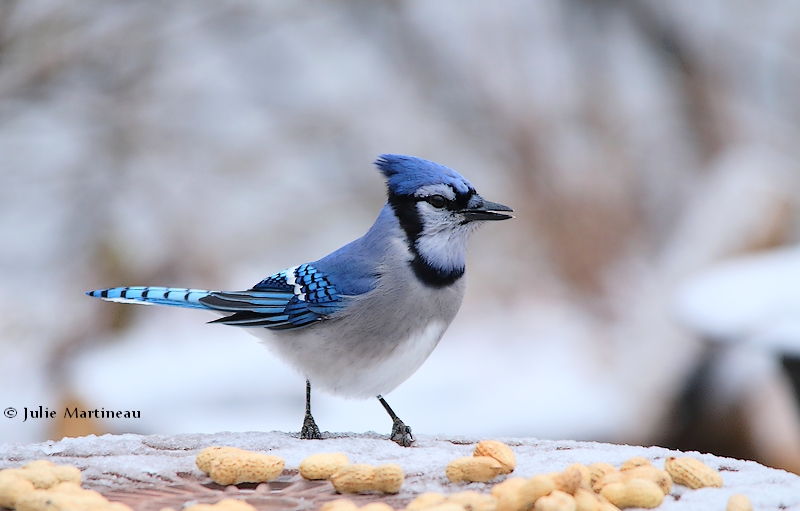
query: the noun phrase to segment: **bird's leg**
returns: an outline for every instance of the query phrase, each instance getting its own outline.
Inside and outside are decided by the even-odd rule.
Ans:
[[[311,397],[311,387],[310,382],[307,378],[306,383],[306,410],[303,425],[300,434],[301,439],[321,439],[321,435],[319,430],[311,413],[310,401]]]
[[[396,415],[382,396],[378,395],[377,397],[393,421],[393,425],[391,435],[391,440],[395,442],[399,445],[405,447],[411,446],[414,441],[414,439],[411,433],[411,428],[405,425],[401,419]]]

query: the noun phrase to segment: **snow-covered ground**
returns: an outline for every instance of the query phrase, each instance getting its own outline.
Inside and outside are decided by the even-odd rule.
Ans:
[[[195,456],[200,449],[214,445],[227,445],[284,457],[287,470],[295,469],[307,455],[322,452],[345,452],[352,463],[397,463],[404,469],[406,479],[399,496],[386,498],[398,508],[417,494],[428,491],[451,493],[467,489],[488,492],[493,483],[450,483],[445,476],[445,467],[454,458],[471,455],[478,437],[420,436],[413,448],[403,448],[375,435],[351,435],[319,441],[303,441],[283,433],[267,433],[221,433],[210,435],[117,435],[94,436],[28,445],[0,445],[0,468],[16,467],[35,459],[50,459],[59,464],[71,464],[83,470],[85,486],[103,492],[146,490],[150,492],[172,485],[183,485],[189,478],[203,480],[205,476],[195,466]],[[687,452],[722,473],[724,487],[693,490],[676,484],[659,509],[666,511],[723,510],[730,495],[742,492],[751,499],[756,510],[800,511],[800,477],[751,462]],[[645,456],[657,467],[663,467],[665,457],[685,455],[662,448],[568,441],[544,441],[522,438],[500,438],[512,447],[518,463],[513,475],[525,477],[562,470],[572,463],[590,464],[601,461],[617,466],[633,456]],[[224,496],[258,497],[253,493],[231,491]],[[288,481],[300,478],[295,475],[284,477]],[[220,491],[215,499],[223,497]]]

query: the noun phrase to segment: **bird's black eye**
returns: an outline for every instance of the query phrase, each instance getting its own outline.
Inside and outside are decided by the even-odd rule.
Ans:
[[[441,195],[433,195],[426,198],[427,202],[429,202],[433,207],[438,208],[444,208],[447,202],[445,198]]]

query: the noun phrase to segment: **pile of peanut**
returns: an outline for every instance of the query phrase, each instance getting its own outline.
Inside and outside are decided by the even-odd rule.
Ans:
[[[490,495],[469,491],[446,495],[434,492],[421,494],[406,506],[405,511],[617,511],[631,507],[648,508],[659,507],[675,483],[693,489],[705,487],[723,487],[721,474],[697,459],[686,457],[667,457],[663,470],[655,467],[644,457],[634,457],[627,461],[618,469],[607,463],[600,462],[589,465],[572,464],[562,472],[538,475],[528,478],[518,477],[508,478],[493,487]],[[446,469],[446,476],[452,483],[467,482],[488,482],[514,471],[516,464],[514,453],[509,446],[497,441],[489,440],[478,443],[472,456],[459,458],[449,463]],[[362,493],[372,491],[386,491],[368,482],[376,480],[376,469],[367,465],[347,465],[348,461],[344,453],[311,456],[301,464],[301,474],[308,479],[330,479],[338,493]],[[320,511],[393,511],[390,506],[380,503],[370,503],[360,508],[350,500],[341,499],[324,504]],[[725,511],[752,511],[752,505],[746,496],[737,494],[730,497]],[[337,486],[337,475],[348,484]],[[395,490],[388,493],[394,493],[400,489],[401,479]]]
[[[717,471],[693,458],[666,458],[664,470],[654,467],[647,458],[635,457],[623,463],[619,470],[607,463],[600,462],[589,465],[573,464],[563,471],[526,478],[519,477],[509,478],[494,486],[489,496],[471,490],[446,496],[438,493],[426,493],[419,496],[406,507],[407,511],[614,511],[631,507],[658,508],[675,483],[694,489],[705,487],[722,487],[722,477]],[[398,493],[404,481],[404,475],[400,466],[393,464],[380,465],[351,464],[345,453],[323,453],[310,456],[301,462],[299,469],[301,476],[309,480],[330,480],[337,493]],[[245,451],[230,447],[212,447],[199,452],[197,466],[220,484],[237,484],[241,482],[262,482],[272,480],[280,474],[284,466],[282,458]],[[503,475],[512,473],[517,466],[513,450],[502,442],[487,440],[477,444],[472,456],[455,459],[447,465],[446,476],[452,482],[489,482]],[[324,504],[321,511],[393,511],[387,504],[371,503],[359,508],[351,500],[341,499]],[[728,502],[727,511],[752,511],[752,505],[745,495],[733,495]],[[212,509],[228,509],[220,507],[224,500]]]
[[[58,466],[47,460],[38,460],[27,464],[21,468],[0,470],[0,506],[18,511],[84,511],[90,509],[94,511],[132,511],[130,507],[120,503],[110,502],[98,492],[81,488],[81,471],[77,468],[69,466]]]
[[[561,472],[537,475],[530,478],[510,477],[493,486],[490,494],[468,491],[445,495],[433,492],[420,494],[406,506],[405,511],[617,511],[630,507],[653,508],[659,506],[676,483],[692,489],[724,486],[721,474],[697,459],[668,457],[662,469],[654,467],[647,458],[635,457],[623,463],[619,469],[607,463],[600,462],[589,465],[573,464]],[[100,493],[81,488],[81,471],[74,467],[57,466],[47,460],[33,461],[21,468],[0,470],[0,506],[20,511],[80,511],[132,511],[126,504],[108,502]],[[396,464],[373,465],[351,464],[345,453],[324,453],[310,456],[300,463],[299,474],[309,480],[330,480],[337,493],[398,493],[404,482],[404,471]],[[258,483],[273,480],[282,473],[285,463],[281,458],[230,447],[210,447],[201,451],[196,458],[197,466],[219,484],[228,485],[245,482]],[[444,475],[453,483],[468,482],[490,482],[503,475],[511,474],[516,469],[516,460],[511,447],[498,441],[488,440],[477,444],[472,456],[457,459],[448,464]],[[388,504],[375,502],[359,507],[350,500],[340,499],[323,504],[321,511],[395,511]],[[187,507],[185,511],[256,511],[252,505],[236,499],[224,499],[214,504],[198,504]],[[729,498],[726,511],[752,511],[752,504],[746,496],[738,494]],[[167,507],[161,511],[175,511]]]
[[[567,511],[611,511],[633,507],[650,508],[658,507],[672,488],[673,482],[696,488],[707,486],[722,487],[722,480],[718,472],[692,458],[668,458],[665,470],[654,468],[646,458],[637,457],[624,462],[619,471],[610,464],[601,462],[589,465],[573,464],[563,471],[529,478],[511,478],[495,486],[491,492],[499,499],[496,511],[525,511],[529,509],[536,511],[562,510]]]

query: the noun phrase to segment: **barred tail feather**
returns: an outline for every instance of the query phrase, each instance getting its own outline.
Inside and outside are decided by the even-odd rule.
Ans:
[[[149,305],[161,305],[208,310],[219,313],[225,317],[210,322],[242,327],[264,327],[275,330],[292,329],[312,324],[337,311],[343,304],[333,288],[323,290],[321,297],[313,293],[316,289],[309,285],[301,291],[301,295],[296,295],[294,286],[276,281],[271,288],[263,286],[243,291],[211,291],[194,289],[163,287],[121,287],[89,291],[87,295],[108,301]]]
[[[86,295],[113,302],[130,303],[145,305],[160,305],[209,310],[213,308],[202,303],[200,299],[209,295],[212,291],[182,288],[145,286],[136,287],[121,287],[90,291]]]

